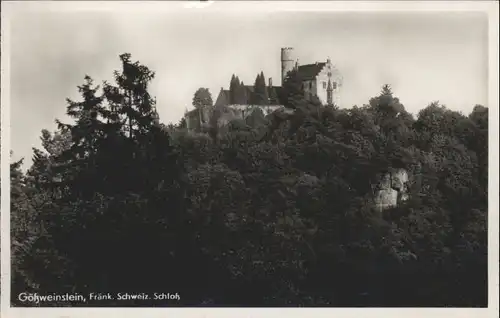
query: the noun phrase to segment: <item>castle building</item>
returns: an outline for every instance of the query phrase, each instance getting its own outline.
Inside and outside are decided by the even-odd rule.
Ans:
[[[300,65],[294,53],[294,49],[290,47],[281,48],[281,83],[284,83],[290,71],[296,70],[301,81],[305,99],[311,100],[315,95],[323,105],[340,105],[340,89],[342,86],[342,77],[339,71],[331,62],[329,58],[324,62],[317,62],[310,64]],[[254,108],[259,108],[267,115],[283,107],[284,94],[282,86],[277,86],[273,85],[272,78],[268,78],[267,92],[270,99],[268,105],[251,105],[251,97],[254,92],[254,85],[246,85],[240,89],[244,89],[244,96],[249,97],[245,102],[235,103],[231,103],[230,93],[229,89],[221,88],[214,105],[216,107],[225,106],[233,110],[236,118],[244,118],[250,114]],[[200,126],[207,122],[210,115],[208,110],[195,110],[186,113],[186,120],[188,124],[188,129]]]
[[[327,105],[339,105],[340,101],[340,89],[342,85],[342,76],[336,67],[332,64],[330,59],[327,58],[326,62],[316,62],[311,64],[299,65],[298,60],[295,56],[293,48],[288,47],[281,49],[281,71],[282,83],[284,82],[288,73],[295,68],[297,71],[299,76],[302,80],[305,98],[310,100],[313,96],[317,96],[322,104]]]
[[[293,47],[281,48],[281,82],[283,84],[289,72],[296,69],[300,78],[302,79],[305,98],[310,99],[314,96],[318,97],[322,104],[327,105],[335,104],[339,106],[340,100],[340,88],[342,85],[342,78],[340,73],[336,67],[332,64],[329,58],[324,62],[316,62],[312,64],[299,65],[298,60],[295,56]],[[271,77],[268,83],[269,96],[272,96],[272,91],[274,91],[278,97],[278,101],[271,101],[270,104],[274,106],[281,105],[280,99],[282,98],[282,87],[273,85]],[[231,106],[229,102],[229,90],[221,89],[214,105]],[[247,96],[251,96],[254,86],[244,86],[247,91]]]

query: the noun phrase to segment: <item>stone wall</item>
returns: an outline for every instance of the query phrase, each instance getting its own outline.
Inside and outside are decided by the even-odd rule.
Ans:
[[[283,108],[283,106],[279,105],[271,105],[267,106],[259,105],[228,105],[227,107],[234,110],[239,112],[240,119],[243,119],[249,116],[256,108],[260,108],[266,116],[273,112],[281,108]]]
[[[188,131],[200,131],[212,124],[211,120],[212,116],[217,116],[216,122],[218,127],[226,126],[231,121],[237,119],[244,119],[257,109],[261,109],[266,116],[275,111],[284,107],[280,105],[271,105],[267,106],[255,105],[228,105],[217,109],[213,107],[210,108],[196,109],[189,112],[185,115]]]

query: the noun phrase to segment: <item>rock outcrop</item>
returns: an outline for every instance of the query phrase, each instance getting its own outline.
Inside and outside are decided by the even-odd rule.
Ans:
[[[382,175],[381,179],[376,188],[374,201],[375,203],[375,207],[381,211],[396,206],[400,203],[408,199],[408,190],[409,176],[408,172],[404,169],[391,169],[390,171]]]

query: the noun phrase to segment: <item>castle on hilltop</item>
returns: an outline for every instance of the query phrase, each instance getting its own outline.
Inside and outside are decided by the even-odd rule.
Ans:
[[[323,105],[339,105],[340,101],[340,89],[342,85],[342,77],[340,73],[331,62],[329,58],[324,62],[316,62],[311,64],[299,65],[298,59],[295,57],[293,47],[281,48],[281,83],[283,84],[289,72],[293,70],[297,71],[298,76],[302,81],[302,85],[305,99],[310,100],[316,96]],[[226,107],[232,110],[232,117],[245,119],[256,108],[260,109],[267,115],[283,107],[285,98],[282,86],[274,86],[271,78],[269,78],[266,88],[270,100],[264,105],[253,105],[251,96],[254,94],[254,86],[244,85],[242,88],[247,99],[236,103],[232,101],[230,90],[221,89],[215,102],[214,107]],[[202,125],[207,125],[212,112],[212,109],[195,109],[185,114],[188,130],[198,130]],[[230,121],[227,117],[224,122]]]

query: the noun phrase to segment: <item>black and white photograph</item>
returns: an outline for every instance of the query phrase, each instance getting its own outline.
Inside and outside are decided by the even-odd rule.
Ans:
[[[498,70],[491,67],[492,58],[498,64],[498,1],[478,1],[445,6],[433,11],[433,1],[426,1],[426,10],[416,10],[416,2],[386,3],[387,11],[373,1],[361,10],[361,2],[332,2],[240,1],[124,2],[6,1],[2,3],[2,96],[2,129],[2,180],[10,177],[10,187],[2,193],[2,234],[2,308],[79,307],[206,308],[416,308],[482,308],[491,314],[498,309],[498,170],[489,171],[489,161],[498,169],[498,90]],[[496,22],[497,38],[491,37]],[[337,317],[334,310],[324,317]],[[359,316],[374,316],[367,311]]]

